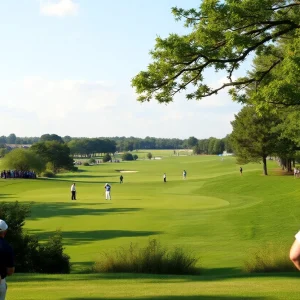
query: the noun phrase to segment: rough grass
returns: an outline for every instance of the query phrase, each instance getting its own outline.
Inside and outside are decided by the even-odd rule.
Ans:
[[[251,253],[249,255],[247,259],[244,264],[244,271],[248,273],[266,273],[273,272],[271,273],[278,272],[293,272],[298,271],[291,262],[289,258],[289,250],[288,245],[277,245],[269,243],[264,246],[255,250]]]
[[[92,270],[95,272],[106,273],[137,273],[160,274],[169,274],[178,275],[183,274],[188,275],[195,274],[199,274],[200,270],[196,266],[198,259],[188,252],[178,247],[170,250],[164,247],[155,239],[149,240],[149,241],[147,246],[141,248],[136,244],[131,243],[128,248],[121,248],[112,252],[104,252],[98,261],[94,265]]]

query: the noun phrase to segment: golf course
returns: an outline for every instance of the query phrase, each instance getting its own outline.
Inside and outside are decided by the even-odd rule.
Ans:
[[[161,159],[144,159],[142,150],[137,153],[141,159],[133,162],[107,163],[90,166],[79,166],[78,172],[58,174],[54,179],[40,178],[36,180],[26,179],[9,179],[0,181],[1,201],[31,203],[31,214],[24,227],[31,234],[38,235],[42,241],[57,229],[61,230],[65,252],[71,257],[72,269],[71,274],[65,275],[30,274],[16,274],[9,278],[9,300],[42,299],[74,300],[79,299],[176,299],[190,300],[195,299],[225,300],[234,299],[299,299],[298,272],[282,273],[245,273],[244,268],[245,262],[256,250],[269,247],[285,249],[287,254],[300,225],[299,210],[300,180],[282,172],[275,161],[268,161],[269,176],[263,176],[261,163],[244,165],[242,177],[234,157],[202,156],[183,155],[175,156],[171,150],[158,151],[152,150],[153,155]],[[197,266],[202,271],[196,276],[108,273],[91,273],[91,266],[101,257],[101,253],[128,247],[131,243],[145,246],[152,239],[156,239],[163,247],[170,248],[179,247],[199,258]],[[105,182],[111,185],[112,201],[105,200]],[[77,200],[71,201],[69,187],[76,182]],[[182,178],[182,170],[187,170],[187,179]],[[125,183],[119,184],[119,178],[122,173]],[[167,183],[163,182],[163,173],[167,174]]]

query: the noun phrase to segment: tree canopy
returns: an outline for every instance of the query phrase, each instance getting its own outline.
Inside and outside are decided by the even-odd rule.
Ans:
[[[41,142],[52,141],[56,141],[62,143],[64,143],[64,140],[61,138],[63,137],[61,137],[56,134],[44,134],[41,136],[39,141]]]
[[[294,70],[295,73],[299,74],[300,60],[299,48],[300,42],[300,0],[243,0],[239,1],[233,0],[203,0],[199,8],[194,8],[187,10],[175,7],[172,11],[176,20],[185,20],[185,26],[191,30],[186,35],[171,34],[166,38],[157,37],[154,49],[150,52],[152,60],[146,71],[142,71],[133,78],[132,83],[137,92],[139,101],[149,101],[153,99],[166,103],[171,102],[177,93],[189,89],[186,94],[187,99],[199,99],[210,96],[227,87],[236,88],[232,92],[237,96],[240,90],[252,84],[259,85],[271,74],[278,75],[284,77],[282,70]],[[259,98],[263,101],[272,101],[272,92],[277,94],[276,100],[281,89],[287,91],[290,83],[293,87],[293,93],[299,93],[299,76],[295,77],[290,74],[288,78],[294,82],[283,82],[281,86],[276,86],[275,90],[267,90],[271,93]],[[239,78],[237,71],[241,68],[246,59],[261,56],[269,56],[265,63],[255,67],[243,78]],[[217,86],[213,83],[208,84],[205,72],[209,69],[226,72],[228,81]],[[300,104],[299,98],[292,97],[291,92],[287,98],[288,105]],[[278,51],[280,42],[288,39],[289,46]],[[245,101],[245,96],[237,99]]]
[[[58,172],[60,168],[61,169],[71,169],[75,166],[73,164],[73,160],[70,156],[70,150],[67,144],[59,142],[60,141],[47,141],[45,142],[40,142],[33,145],[30,149],[32,151],[37,154],[47,163],[51,163],[53,167],[53,172]]]
[[[2,168],[7,169],[25,171],[34,171],[38,173],[42,172],[45,168],[45,164],[41,158],[40,156],[29,150],[28,149],[16,148],[4,156],[4,157],[1,164],[2,164]]]

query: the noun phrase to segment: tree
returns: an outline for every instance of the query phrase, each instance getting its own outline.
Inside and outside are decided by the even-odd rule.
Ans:
[[[10,134],[7,138],[7,143],[10,144],[16,144],[16,140],[17,138],[15,134],[14,133]]]
[[[235,120],[231,122],[233,130],[230,138],[233,146],[234,152],[237,157],[237,162],[242,164],[250,162],[258,162],[262,161],[263,165],[263,171],[264,175],[267,175],[267,156],[276,153],[279,140],[279,134],[275,129],[278,124],[280,124],[280,119],[274,114],[270,113],[266,113],[263,115],[258,115],[254,107],[249,105],[244,107],[235,117]]]
[[[90,163],[88,164],[95,164],[96,163],[96,159],[94,158],[90,158],[88,162]]]
[[[122,160],[126,161],[130,161],[134,160],[133,155],[132,154],[127,152],[128,153],[123,153],[122,158]]]
[[[40,142],[52,141],[56,141],[60,143],[64,143],[64,140],[62,139],[63,138],[55,134],[45,134],[40,137]]]
[[[0,144],[2,145],[7,143],[7,138],[4,136],[0,136]]]
[[[185,19],[185,26],[190,28],[190,33],[181,36],[177,34],[171,34],[165,39],[157,37],[155,48],[150,52],[153,62],[149,64],[147,71],[142,71],[133,78],[132,83],[137,92],[139,101],[149,101],[154,98],[158,101],[167,103],[172,101],[175,94],[186,90],[189,86],[194,89],[186,95],[187,99],[200,99],[215,94],[226,87],[236,87],[243,88],[252,83],[260,82],[287,58],[291,55],[288,51],[283,53],[283,56],[271,61],[258,70],[254,70],[248,78],[238,78],[236,72],[250,55],[265,55],[269,53],[272,46],[284,39],[289,38],[299,46],[300,10],[300,0],[262,0],[240,1],[226,0],[222,1],[214,0],[203,0],[199,8],[187,10],[175,7],[171,10],[177,20]],[[209,69],[226,71],[228,81],[215,87],[215,81],[209,86],[205,81],[206,77],[205,71]]]
[[[138,159],[138,155],[134,154],[133,157],[134,160],[137,160]]]
[[[30,171],[30,170],[34,171],[39,174],[40,173],[45,169],[45,164],[40,156],[28,149],[16,148],[11,151],[7,154],[5,156],[2,161],[2,168],[7,169],[25,171]]]
[[[150,153],[147,153],[147,157],[150,161],[152,158],[152,153],[148,152]]]
[[[197,145],[198,141],[198,139],[192,136],[188,138],[187,143],[187,144],[189,148],[192,148]]]
[[[73,139],[71,137],[67,135],[68,136],[65,136],[62,138],[65,143],[67,143],[71,141]]]
[[[110,154],[106,153],[103,157],[102,161],[103,159],[103,162],[107,162],[112,160],[112,156],[111,158]]]
[[[224,142],[220,139],[216,139],[213,147],[213,154],[222,154],[225,148],[224,146]]]
[[[231,90],[230,92],[234,100],[245,103],[250,103],[254,104],[261,109],[271,109],[275,110],[284,107],[300,105],[300,88],[298,79],[300,76],[300,54],[299,50],[300,46],[300,37],[298,33],[298,38],[291,36],[287,39],[283,39],[276,45],[269,46],[268,52],[260,54],[255,58],[253,63],[254,67],[243,80],[248,81],[258,73],[263,74],[267,67],[272,66],[272,70],[262,78],[247,84],[242,87],[237,87]]]
[[[47,141],[45,142],[41,142],[34,144],[31,146],[30,150],[37,154],[47,163],[51,163],[53,167],[53,171],[56,173],[61,169],[65,169],[70,170],[74,168],[73,160],[70,156],[70,150],[67,144],[59,142],[60,141]]]
[[[214,146],[217,140],[216,138],[212,137],[210,137],[208,143],[208,154],[215,154],[214,151]]]

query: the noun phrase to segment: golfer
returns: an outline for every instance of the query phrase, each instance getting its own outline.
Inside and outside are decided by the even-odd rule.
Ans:
[[[71,186],[71,200],[76,200],[76,189],[75,184],[74,182]]]
[[[166,177],[166,173],[164,173],[163,176],[163,181],[166,182],[167,178]]]
[[[0,272],[1,276],[0,291],[0,300],[5,300],[7,290],[6,277],[7,276],[9,276],[13,274],[15,270],[14,263],[14,256],[12,248],[4,239],[5,236],[7,232],[8,226],[5,221],[0,219]]]
[[[110,191],[111,191],[111,187],[107,182],[104,187],[105,189],[105,196],[106,200],[111,200],[111,196]]]

